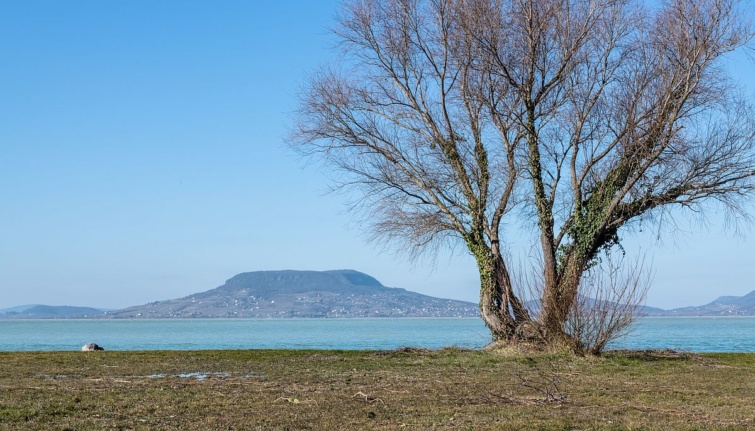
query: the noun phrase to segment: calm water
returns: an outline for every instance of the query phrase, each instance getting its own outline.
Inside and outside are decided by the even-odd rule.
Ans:
[[[285,348],[290,349],[393,349],[407,346],[433,348],[448,346],[479,348],[490,342],[488,332],[480,319],[317,319],[283,320],[221,319],[201,320],[0,320],[0,351],[28,351],[77,350],[87,342],[95,342],[109,350],[173,350]],[[755,317],[736,318],[642,318],[630,336],[611,346],[611,348],[650,349],[669,348],[696,352],[717,351],[755,352]]]

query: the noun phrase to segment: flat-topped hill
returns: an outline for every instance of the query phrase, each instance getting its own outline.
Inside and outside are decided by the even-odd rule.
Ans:
[[[387,287],[371,276],[354,270],[312,271],[285,270],[241,273],[229,279],[223,285],[211,290],[176,299],[154,302],[107,313],[109,317],[117,318],[220,317],[269,318],[359,317],[472,317],[478,315],[478,306],[474,303],[433,297],[408,291],[404,289]]]

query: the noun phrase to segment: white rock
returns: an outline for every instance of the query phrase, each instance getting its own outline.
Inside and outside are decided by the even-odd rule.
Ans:
[[[81,350],[84,351],[92,351],[103,350],[105,349],[101,347],[95,343],[88,343],[83,346]]]

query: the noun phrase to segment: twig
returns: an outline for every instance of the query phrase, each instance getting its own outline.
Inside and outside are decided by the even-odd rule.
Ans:
[[[352,396],[352,398],[356,398],[358,397],[362,398],[365,402],[369,403],[380,402],[384,404],[384,402],[382,399],[370,396],[360,391],[358,392]]]

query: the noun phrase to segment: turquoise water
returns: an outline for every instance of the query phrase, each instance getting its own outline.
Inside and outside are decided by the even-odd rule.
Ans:
[[[632,349],[672,349],[696,352],[755,352],[755,317],[684,317],[652,318],[648,317],[639,319],[633,330],[629,335],[610,346],[611,348]]]
[[[86,343],[95,342],[109,350],[191,350],[214,349],[366,349],[383,350],[409,346],[414,347],[437,348],[445,346],[475,348],[484,347],[490,340],[487,330],[479,318],[429,318],[421,319],[403,318],[399,319],[308,319],[286,320],[220,319],[152,320],[0,320],[0,351],[33,351],[78,350]],[[635,329],[628,337],[613,344],[610,348],[647,349],[662,349],[667,348],[698,352],[722,351],[755,352],[755,317],[735,318],[641,318]]]
[[[401,319],[295,319],[287,320],[223,319],[104,320],[46,320],[0,321],[0,351],[39,350],[66,350],[77,349],[89,342],[94,342],[109,350],[189,350],[212,349],[374,349],[379,350],[410,346],[433,348],[452,346],[475,348],[483,346],[489,342],[489,336],[486,328],[480,319],[420,319],[405,318]]]

